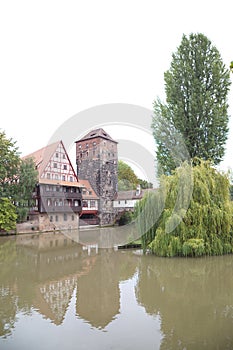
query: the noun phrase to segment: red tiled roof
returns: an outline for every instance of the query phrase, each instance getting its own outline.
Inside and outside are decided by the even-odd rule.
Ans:
[[[23,157],[22,159],[32,158],[34,160],[36,168],[37,169],[39,174],[39,179],[42,174],[44,170],[50,159],[56,150],[58,146],[61,141],[56,141],[58,142],[53,143],[42,148],[30,154]]]
[[[39,183],[50,184],[59,184],[68,186],[81,187],[82,187],[78,181],[77,175],[76,175],[74,171],[68,155],[64,146],[63,142],[61,140],[56,142],[55,142],[44,147],[30,154],[23,157],[22,159],[26,159],[31,158],[34,160],[35,166],[38,172],[39,178]],[[68,160],[73,171],[74,177],[74,181],[67,181],[44,179],[41,177],[43,173],[51,158],[56,151],[59,145],[60,144],[61,144],[66,154]]]
[[[98,199],[98,197],[94,190],[93,189],[89,181],[87,180],[85,180],[79,179],[80,187],[86,188],[86,194],[82,194],[83,199]],[[91,191],[91,195],[90,193]]]

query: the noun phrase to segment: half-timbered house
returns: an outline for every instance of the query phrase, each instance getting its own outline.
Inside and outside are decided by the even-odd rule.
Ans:
[[[23,158],[31,158],[35,161],[35,166],[38,171],[38,183],[34,192],[35,206],[30,211],[28,217],[28,225],[31,225],[31,229],[36,229],[41,231],[63,229],[77,228],[79,224],[79,215],[82,209],[82,198],[81,187],[66,150],[62,141],[58,141],[28,155]]]

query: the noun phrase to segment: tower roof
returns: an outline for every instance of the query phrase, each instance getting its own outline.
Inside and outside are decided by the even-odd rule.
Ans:
[[[105,131],[105,130],[101,128],[97,128],[99,129],[92,130],[87,134],[83,137],[77,141],[76,142],[76,143],[82,141],[92,139],[98,137],[100,137],[107,140],[117,143],[117,141],[113,140],[111,136],[106,132]]]

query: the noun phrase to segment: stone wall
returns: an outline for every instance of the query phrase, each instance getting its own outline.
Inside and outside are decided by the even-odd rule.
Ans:
[[[78,142],[76,146],[76,155],[77,171],[79,179],[84,179],[88,180],[100,199],[99,206],[100,225],[111,225],[114,221],[114,216],[113,201],[118,189],[118,162],[117,143],[111,140],[103,139],[97,137],[88,141],[86,140]]]
[[[17,224],[16,228],[16,232],[19,233],[26,233],[39,231],[43,232],[50,231],[65,230],[72,229],[70,230],[77,229],[79,226],[79,217],[77,214],[73,213],[67,213],[66,216],[66,220],[64,220],[64,213],[55,213],[51,214],[43,213],[38,213],[37,215],[29,216],[29,220],[28,221],[23,223]]]

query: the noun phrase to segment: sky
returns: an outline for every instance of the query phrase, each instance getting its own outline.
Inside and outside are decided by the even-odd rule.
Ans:
[[[158,97],[164,100],[164,73],[170,66],[172,55],[180,44],[182,35],[200,32],[206,35],[221,53],[223,61],[227,67],[233,59],[232,40],[232,20],[231,1],[225,0],[219,2],[198,0],[194,2],[179,0],[150,1],[124,0],[113,1],[107,0],[90,1],[30,0],[0,1],[0,43],[1,47],[0,62],[0,128],[6,132],[7,137],[16,141],[22,155],[28,154],[46,145],[59,127],[78,113],[97,106],[116,103],[140,106],[149,110],[153,109],[153,101]],[[116,121],[116,125],[105,125],[106,129],[116,140],[129,137],[151,151],[152,143],[152,135],[139,135],[141,129],[134,126],[131,131]],[[221,168],[227,169],[232,167],[231,153],[233,136],[233,121],[231,116],[229,125],[230,129],[226,154]],[[233,114],[233,97],[231,88],[229,96],[229,115]],[[80,118],[81,129],[85,128],[85,120]],[[101,125],[101,121],[93,120],[93,126]],[[77,140],[81,132],[77,126]],[[140,121],[135,120],[135,126]]]

